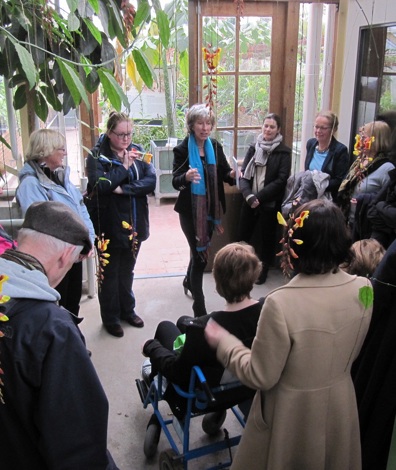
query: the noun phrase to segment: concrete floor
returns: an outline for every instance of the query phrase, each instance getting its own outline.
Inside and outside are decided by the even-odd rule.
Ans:
[[[134,290],[137,301],[137,313],[145,320],[145,327],[139,330],[125,323],[125,334],[123,338],[112,337],[102,328],[97,297],[91,299],[84,295],[82,299],[80,316],[85,317],[80,326],[87,342],[87,346],[92,352],[92,359],[110,402],[108,440],[108,447],[119,468],[123,470],[158,469],[158,457],[160,452],[171,446],[162,432],[157,453],[153,459],[147,460],[143,451],[144,436],[151,409],[143,409],[135,384],[135,379],[140,377],[140,369],[144,358],[141,353],[141,349],[146,339],[152,338],[158,323],[165,319],[176,321],[179,316],[192,313],[191,307],[192,303],[191,298],[184,295],[182,287],[182,281],[188,260],[189,250],[178,223],[177,215],[173,210],[173,201],[161,202],[160,207],[150,198],[151,237],[142,245],[135,272]],[[203,278],[208,311],[221,309],[224,305],[224,300],[216,293],[211,273],[206,273]],[[265,286],[255,286],[252,294],[253,298],[259,298],[284,282],[281,272],[275,269],[271,269]],[[211,455],[191,462],[188,469],[203,469],[224,459],[224,455]],[[200,418],[196,418],[193,424],[191,442],[198,445],[211,439],[202,432],[199,422]],[[240,427],[234,418],[228,416],[225,425],[231,436],[240,434]],[[164,414],[168,409],[164,401]]]

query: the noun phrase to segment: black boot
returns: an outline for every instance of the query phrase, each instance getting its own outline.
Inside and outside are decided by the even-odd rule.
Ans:
[[[261,285],[265,283],[268,275],[269,268],[267,265],[263,265],[262,270],[258,279],[255,283],[257,285]]]
[[[185,296],[186,294],[187,296],[190,291],[191,297],[193,297],[191,287],[188,276],[186,275],[183,280],[183,284],[184,292]]]

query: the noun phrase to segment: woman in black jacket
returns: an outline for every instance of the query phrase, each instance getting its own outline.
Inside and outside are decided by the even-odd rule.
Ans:
[[[147,163],[138,159],[141,147],[131,143],[133,124],[128,115],[121,113],[112,113],[108,119],[106,134],[100,138],[87,160],[88,186],[88,198],[87,205],[98,239],[109,240],[106,253],[110,255],[104,268],[98,294],[103,324],[109,334],[121,338],[124,332],[119,321],[123,320],[135,327],[144,327],[143,320],[135,313],[135,298],[132,288],[134,269],[141,242],[149,238],[149,223],[147,195],[155,189],[156,181],[155,170],[151,163]]]
[[[280,209],[291,167],[291,149],[283,144],[281,132],[281,119],[277,114],[271,113],[265,117],[261,133],[258,137],[256,144],[250,146],[245,157],[241,170],[243,175],[240,179],[240,187],[244,200],[241,210],[239,225],[239,240],[249,242],[254,232],[256,225],[259,224],[260,242],[261,247],[257,251],[262,262],[262,272],[256,284],[263,284],[266,280],[269,267],[273,260],[276,244],[276,236],[278,232],[277,213]]]
[[[151,379],[160,371],[169,381],[184,387],[188,387],[192,366],[197,365],[203,368],[207,380],[211,387],[219,384],[224,370],[217,360],[215,351],[209,348],[204,336],[204,330],[207,323],[210,319],[214,319],[229,331],[243,341],[246,346],[250,348],[256,332],[257,323],[264,303],[264,299],[254,300],[250,295],[255,282],[260,274],[261,264],[252,247],[248,245],[237,243],[231,243],[220,249],[216,254],[213,265],[213,272],[217,293],[227,301],[224,309],[199,318],[181,317],[176,325],[169,321],[161,321],[157,327],[154,339],[146,340],[142,351],[145,356],[150,358],[152,368]],[[186,334],[184,345],[181,352],[173,350],[174,341],[182,332]],[[176,400],[176,396],[172,393],[173,387],[167,387],[166,399]]]
[[[327,191],[331,193],[334,201],[337,199],[337,193],[340,185],[347,173],[350,165],[349,161],[350,159],[348,150],[346,146],[335,139],[334,134],[338,128],[338,118],[332,111],[322,111],[317,114],[315,121],[314,130],[315,137],[308,140],[306,147],[305,170],[317,170],[328,174],[330,177]]]
[[[186,121],[189,135],[179,145],[174,148],[173,175],[172,183],[174,188],[180,192],[174,208],[179,214],[180,224],[190,247],[190,259],[186,276],[183,282],[185,293],[190,290],[194,299],[193,305],[194,317],[207,315],[203,290],[203,275],[207,262],[207,254],[213,232],[224,233],[221,224],[221,216],[225,211],[225,198],[223,181],[231,185],[235,184],[235,171],[231,169],[220,143],[210,137],[215,121],[214,115],[205,104],[195,104],[187,112]]]

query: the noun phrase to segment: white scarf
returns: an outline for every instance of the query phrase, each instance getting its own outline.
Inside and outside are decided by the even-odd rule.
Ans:
[[[271,141],[265,141],[263,138],[263,134],[259,134],[255,147],[255,152],[248,164],[244,172],[244,178],[250,180],[254,176],[255,170],[255,166],[266,166],[269,157],[273,151],[283,140],[283,135],[279,134]]]

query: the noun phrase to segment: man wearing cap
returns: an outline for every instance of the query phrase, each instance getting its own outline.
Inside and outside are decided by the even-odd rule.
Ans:
[[[27,210],[23,224],[18,236],[18,249],[8,250],[0,256],[0,301],[1,305],[0,328],[0,425],[1,439],[0,467],[9,470],[81,469],[98,470],[113,470],[118,469],[107,449],[108,401],[85,347],[84,339],[77,325],[80,320],[58,305],[59,294],[54,288],[81,254],[88,253],[92,247],[88,230],[78,215],[63,203],[51,201],[33,203]]]

